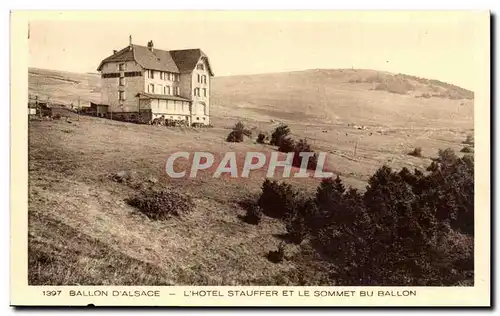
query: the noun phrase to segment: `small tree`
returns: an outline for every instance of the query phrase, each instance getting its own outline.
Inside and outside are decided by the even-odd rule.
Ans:
[[[309,143],[308,143],[306,139],[300,139],[295,145],[293,150],[295,153],[292,166],[299,167],[301,166],[302,158],[299,154],[299,153],[306,152],[313,152],[313,150]],[[313,156],[309,158],[307,166],[307,169],[311,170],[315,169],[317,165],[317,161],[318,157],[316,153]]]
[[[236,131],[248,137],[251,137],[252,133],[248,128],[246,128],[244,124],[240,121],[241,122],[236,123],[234,127],[233,126],[233,131]]]
[[[289,127],[286,125],[280,125],[275,129],[271,136],[270,145],[276,146],[280,146],[282,140],[289,136],[291,132]]]
[[[296,143],[295,142],[291,137],[288,137],[281,139],[279,144],[278,146],[278,150],[281,152],[287,153],[291,152],[295,152]]]
[[[227,142],[243,142],[243,133],[241,133],[241,131],[232,130],[228,135],[226,139]]]
[[[242,122],[237,122],[239,123],[236,123],[232,130],[228,135],[226,139],[227,142],[243,142],[244,138],[244,136],[246,136],[250,137],[252,133],[249,129],[248,130]]]
[[[267,216],[283,219],[293,217],[297,203],[298,192],[289,184],[285,182],[278,183],[277,181],[271,181],[267,179],[263,182],[262,191],[258,201],[258,205]]]

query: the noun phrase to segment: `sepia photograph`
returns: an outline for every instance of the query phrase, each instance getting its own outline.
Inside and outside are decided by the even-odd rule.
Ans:
[[[25,89],[16,89],[24,108],[26,158],[19,159],[26,174],[25,230],[16,232],[23,235],[23,273],[27,287],[49,287],[38,295],[80,297],[90,302],[95,298],[160,296],[154,289],[183,286],[182,299],[219,296],[245,299],[282,296],[274,287],[308,287],[307,296],[321,299],[371,296],[388,299],[418,298],[417,289],[431,287],[460,289],[489,288],[489,143],[489,60],[489,12],[270,12],[190,12],[112,13],[99,12],[40,13],[24,20],[22,37],[26,44],[24,72]],[[488,270],[478,278],[478,263]]]

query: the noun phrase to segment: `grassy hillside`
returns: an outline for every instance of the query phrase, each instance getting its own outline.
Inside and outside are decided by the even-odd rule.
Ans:
[[[212,106],[214,115],[229,116],[244,116],[259,120],[278,118],[284,120],[304,120],[329,123],[352,123],[368,125],[423,127],[448,126],[452,127],[473,126],[473,103],[472,92],[436,81],[428,81],[424,79],[369,70],[323,70],[319,69],[296,72],[242,76],[219,77],[213,79]]]
[[[473,128],[473,92],[438,81],[398,74],[400,75],[370,70],[354,70],[350,69],[324,70],[320,69],[294,72],[243,76],[213,77],[212,85],[211,113],[216,122],[227,122],[227,118],[244,118],[255,121],[267,122],[271,120],[290,121],[307,121],[313,123],[343,124],[352,123],[362,125],[401,127],[426,127]],[[29,69],[29,92],[31,96],[37,95],[43,99],[50,97],[52,101],[67,104],[77,104],[79,96],[82,102],[100,102],[100,84],[98,74],[81,74],[39,69]]]
[[[177,151],[210,151],[218,156],[230,151],[241,152],[256,151],[268,153],[277,148],[255,143],[258,131],[269,132],[281,121],[289,122],[294,138],[307,138],[314,150],[327,152],[327,169],[339,174],[347,185],[363,190],[369,178],[383,163],[398,170],[404,166],[421,170],[428,166],[440,148],[451,148],[459,152],[467,135],[473,132],[473,101],[468,99],[449,99],[442,97],[420,97],[434,85],[403,76],[414,88],[403,94],[386,91],[376,85],[386,82],[390,88],[393,79],[372,79],[403,77],[366,70],[313,70],[293,73],[213,78],[212,121],[216,127],[205,129],[156,127],[82,116],[77,120],[31,120],[29,128],[29,284],[45,284],[184,285],[188,284],[235,285],[274,285],[288,283],[282,276],[295,267],[288,261],[275,265],[266,259],[267,252],[277,248],[286,229],[281,221],[266,217],[258,226],[246,224],[240,218],[246,211],[239,202],[260,190],[266,170],[259,171],[244,180],[228,178],[217,179],[202,171],[196,179],[174,179],[164,176],[163,169],[167,154]],[[194,198],[195,210],[186,217],[160,222],[151,220],[125,202],[139,189],[112,180],[110,176],[121,172],[133,174],[138,184],[160,187],[170,186]],[[79,74],[31,69],[29,79],[29,95],[49,96],[58,102],[69,104],[78,100],[99,101],[99,77],[92,74]],[[242,143],[225,143],[230,126],[239,120],[243,120],[254,133]],[[304,191],[316,190],[319,179],[287,179]],[[422,147],[422,158],[407,155],[416,147]],[[367,129],[358,129],[346,123],[365,124]],[[287,247],[287,252],[298,251],[293,247]]]
[[[38,96],[40,100],[47,100],[48,97],[53,102],[68,105],[73,104],[77,105],[79,97],[82,105],[90,101],[99,103],[100,99],[100,77],[96,74],[84,74],[67,72],[34,68],[30,68],[29,71],[28,83],[30,100],[33,97]]]

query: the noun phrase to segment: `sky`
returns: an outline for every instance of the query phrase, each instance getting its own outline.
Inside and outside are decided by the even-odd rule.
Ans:
[[[29,66],[34,67],[79,72],[96,72],[100,61],[111,54],[114,49],[118,50],[127,46],[131,34],[133,44],[145,45],[152,39],[156,48],[168,50],[173,49],[200,48],[207,54],[216,76],[280,72],[321,68],[349,68],[372,69],[413,75],[445,81],[473,90],[477,78],[473,75],[480,62],[485,30],[477,21],[477,16],[463,13],[437,15],[421,13],[364,13],[276,12],[241,13],[221,12],[208,13],[204,12],[188,13],[157,12],[153,14],[95,14],[83,12],[77,15],[61,15],[48,19],[35,19],[30,21],[29,56]]]

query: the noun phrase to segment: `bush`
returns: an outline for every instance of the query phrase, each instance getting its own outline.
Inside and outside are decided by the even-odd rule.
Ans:
[[[289,127],[286,125],[281,125],[277,127],[276,127],[271,136],[270,145],[276,146],[280,146],[282,140],[289,136],[291,132]]]
[[[54,119],[60,119],[61,117],[61,115],[60,114],[56,114],[51,117]]]
[[[251,130],[247,129],[243,123],[242,122],[237,122],[233,128],[233,131],[236,131],[248,137],[251,137],[252,133]]]
[[[304,152],[313,152],[313,151],[312,147],[308,144],[306,139],[301,139],[296,143],[294,147],[295,147],[293,151],[295,152],[293,163],[292,165],[296,167],[301,167],[302,157],[299,156],[299,153]],[[311,170],[315,170],[317,165],[317,161],[318,157],[316,153],[313,156],[309,158],[307,166],[307,169]]]
[[[261,132],[258,136],[256,142],[260,144],[265,144],[268,139],[268,136],[265,134]]]
[[[232,130],[228,135],[226,139],[227,142],[243,142],[244,136],[243,138],[243,133],[240,131]]]
[[[296,151],[295,150],[296,143],[295,145],[295,140],[289,137],[288,137],[281,139],[278,147],[278,151],[286,153],[292,152]]]
[[[302,152],[313,152],[311,147],[305,139],[301,139],[297,142],[289,137],[285,137],[287,138],[282,139],[278,148],[280,152],[288,153],[293,152],[294,154],[292,165],[298,168],[301,166],[302,158],[299,154]],[[308,159],[307,169],[311,170],[315,170],[316,168],[318,156],[315,154]]]
[[[463,147],[460,151],[460,152],[465,153],[472,153],[474,152],[473,148],[469,147],[470,146],[467,146]]]
[[[285,258],[284,244],[282,243],[278,246],[278,250],[276,251],[270,251],[267,256],[268,260],[274,263],[281,263]]]
[[[405,168],[398,172],[384,166],[377,170],[369,180],[364,195],[354,189],[345,187],[340,178],[324,179],[319,186],[315,197],[304,204],[296,197],[288,199],[278,198],[288,195],[283,193],[279,194],[278,184],[269,182],[266,186],[273,187],[274,196],[268,193],[268,200],[294,201],[293,216],[287,223],[288,235],[297,243],[303,240],[306,234],[315,255],[293,259],[298,271],[315,269],[313,274],[322,274],[322,283],[349,286],[409,286],[433,286],[474,285],[474,161],[472,156],[457,157],[451,149],[440,150],[425,174],[417,169],[413,172]],[[297,282],[308,284],[301,271]],[[289,192],[295,189],[287,186],[283,191]],[[282,210],[291,206],[279,206]]]
[[[408,155],[414,156],[417,157],[422,157],[422,151],[421,147],[416,147],[413,151],[408,153]]]
[[[250,137],[252,133],[251,131],[246,128],[242,122],[237,122],[239,123],[236,123],[232,130],[228,135],[226,139],[227,142],[243,142],[244,138],[244,136],[246,136]]]
[[[247,212],[244,218],[244,221],[250,224],[257,225],[259,224],[262,218],[262,212],[259,206],[254,206],[247,209]]]
[[[157,220],[165,220],[173,216],[181,216],[187,214],[193,210],[194,204],[190,197],[168,189],[165,189],[160,191],[148,191],[127,200],[128,204],[137,208],[150,219]]]
[[[258,200],[258,205],[262,210],[262,212],[268,216],[281,219],[292,218],[294,217],[294,212],[297,205],[298,195],[297,191],[289,184],[285,182],[280,183],[266,179],[262,186],[262,192]]]

